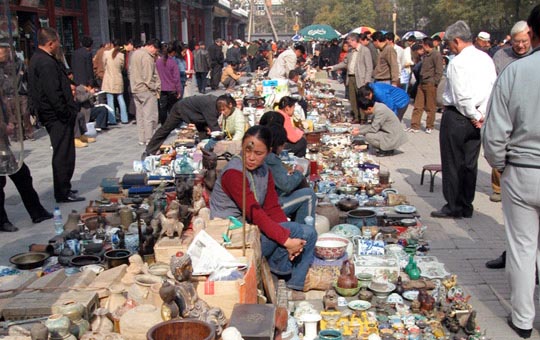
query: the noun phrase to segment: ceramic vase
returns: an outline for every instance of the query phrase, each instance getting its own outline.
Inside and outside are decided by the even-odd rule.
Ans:
[[[89,323],[83,316],[85,309],[83,304],[72,301],[70,301],[61,305],[53,306],[53,312],[61,314],[69,318],[71,322],[70,331],[75,337],[79,338],[88,331],[90,327]]]
[[[119,307],[123,306],[127,299],[124,295],[124,288],[122,285],[118,284],[114,284],[109,287],[109,290],[110,294],[105,307],[109,312],[114,313]]]
[[[109,310],[106,308],[99,308],[94,311],[95,318],[91,325],[91,328],[93,332],[104,333],[112,332],[114,328],[113,322],[107,317]]]
[[[50,337],[48,338],[51,340],[76,340],[76,337],[69,332],[71,322],[68,317],[61,314],[53,314],[44,322],[49,332]]]

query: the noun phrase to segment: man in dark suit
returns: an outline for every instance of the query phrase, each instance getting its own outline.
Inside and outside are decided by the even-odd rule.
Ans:
[[[224,63],[224,56],[222,50],[223,40],[219,38],[216,39],[214,44],[208,47],[208,52],[210,57],[211,65],[211,79],[210,83],[212,90],[216,90],[219,86],[221,79],[222,71]]]
[[[91,48],[93,44],[92,38],[85,36],[82,38],[81,45],[82,45],[79,49],[75,50],[72,56],[72,63],[71,68],[73,72],[74,80],[75,84],[81,84],[87,86],[94,86],[94,79],[92,57],[92,53]]]
[[[29,97],[32,108],[37,112],[40,122],[44,125],[48,132],[53,150],[52,163],[53,171],[54,193],[57,203],[82,201],[86,198],[77,196],[76,191],[71,189],[71,179],[73,175],[75,164],[74,126],[77,113],[77,107],[73,98],[70,86],[70,81],[63,66],[54,56],[59,52],[60,44],[58,33],[54,29],[46,27],[38,30],[38,48],[30,60],[28,72]]]

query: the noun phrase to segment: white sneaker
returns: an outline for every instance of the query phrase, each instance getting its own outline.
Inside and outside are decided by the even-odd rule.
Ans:
[[[146,144],[143,142],[139,142],[137,143],[141,146],[144,146]]]
[[[431,134],[432,133],[432,129],[428,128],[425,130],[426,135],[427,134]]]
[[[414,133],[418,133],[420,131],[417,129],[410,128],[409,127],[408,132]]]

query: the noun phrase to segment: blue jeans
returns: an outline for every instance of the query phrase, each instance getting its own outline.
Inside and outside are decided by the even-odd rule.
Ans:
[[[128,122],[128,118],[126,105],[124,99],[123,94],[114,94],[108,93],[106,94],[107,98],[107,104],[109,107],[113,109],[113,111],[109,113],[109,123],[112,124],[116,124],[115,110],[114,103],[114,96],[116,96],[120,109],[120,113],[121,121],[122,123],[126,123]]]
[[[261,233],[261,244],[262,254],[268,261],[271,271],[277,275],[282,276],[290,276],[287,281],[287,287],[296,290],[303,291],[305,279],[310,266],[314,258],[314,249],[317,238],[317,233],[313,227],[307,225],[294,222],[284,222],[280,225],[290,230],[290,238],[300,238],[307,241],[301,254],[292,261],[289,260],[287,249],[281,245],[270,239]]]
[[[305,223],[305,218],[310,215],[315,221],[315,216],[316,204],[317,200],[313,189],[309,188],[302,188],[297,190],[296,190],[286,196],[279,196],[279,202],[283,210],[288,217],[294,216],[294,221],[301,224]]]

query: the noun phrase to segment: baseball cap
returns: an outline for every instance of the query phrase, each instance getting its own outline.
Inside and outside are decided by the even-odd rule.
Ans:
[[[485,41],[490,41],[490,34],[486,32],[482,31],[478,34],[478,36],[477,37],[482,40]]]

